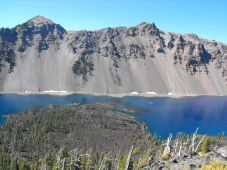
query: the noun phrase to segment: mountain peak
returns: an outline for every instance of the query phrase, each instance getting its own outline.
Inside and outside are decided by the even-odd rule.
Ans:
[[[142,22],[137,25],[138,26],[151,25],[155,27],[156,27],[155,23]]]
[[[156,25],[154,24],[156,23],[151,23],[143,22],[139,24],[138,23],[137,27],[142,28],[149,27],[150,28],[157,29]]]
[[[35,25],[40,25],[49,24],[53,24],[53,21],[50,19],[46,18],[42,16],[39,16],[39,15],[29,20],[28,21],[27,23]]]

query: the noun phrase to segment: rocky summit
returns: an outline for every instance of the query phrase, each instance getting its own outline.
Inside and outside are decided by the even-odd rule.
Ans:
[[[0,28],[0,92],[27,92],[57,91],[80,92],[109,94],[118,93],[128,93],[135,92],[142,93],[149,92],[153,94],[170,94],[187,95],[194,94],[227,95],[227,45],[220,42],[205,40],[193,34],[178,34],[169,32],[165,32],[157,28],[155,24],[150,24],[144,22],[136,26],[127,28],[125,27],[109,28],[93,31],[82,30],[80,31],[67,31],[61,26],[42,16],[38,16],[26,22],[13,28]]]

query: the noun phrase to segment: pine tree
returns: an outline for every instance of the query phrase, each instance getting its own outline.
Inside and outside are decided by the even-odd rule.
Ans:
[[[62,159],[68,157],[68,148],[65,146],[63,146],[60,150],[60,158]]]
[[[29,165],[26,160],[21,160],[23,159],[17,161],[17,162],[19,169],[20,170],[30,170],[31,169]]]
[[[17,162],[16,161],[11,159],[10,166],[10,170],[14,170],[18,169]]]
[[[210,140],[207,136],[201,144],[200,147],[200,152],[202,152],[204,154],[209,152],[210,150]]]

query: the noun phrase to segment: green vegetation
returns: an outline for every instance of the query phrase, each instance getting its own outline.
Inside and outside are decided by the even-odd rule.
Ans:
[[[84,152],[78,149],[70,150],[68,148],[65,144],[60,150],[56,153],[47,152],[43,158],[29,160],[25,158],[16,157],[12,157],[12,155],[5,153],[0,153],[0,170],[40,170],[58,170],[62,169],[67,170],[75,169],[82,170],[103,169],[112,170],[125,170],[127,163],[128,153],[120,155],[113,152],[102,152],[94,154],[90,151]],[[155,157],[159,159],[158,154],[162,148],[159,142],[155,140],[152,136],[148,135],[149,143],[148,147],[144,150],[139,146],[135,146],[132,152],[132,158],[130,159],[129,166],[128,170],[134,169],[139,170],[144,168],[149,165],[150,162],[155,161]],[[227,168],[227,164],[223,162],[212,162],[203,166],[200,170],[224,170]],[[206,153],[210,151],[209,147],[215,139],[214,137],[206,137],[202,143],[200,147],[200,152]],[[166,157],[161,159],[167,162],[164,165],[164,169],[170,169],[170,162],[168,161],[172,158],[167,154]],[[138,154],[138,157],[134,156]]]
[[[150,159],[153,155],[155,150],[153,146],[151,144],[148,148],[141,156],[138,160],[136,167],[138,169],[139,169],[147,165],[148,164]]]
[[[7,116],[7,121],[0,126],[0,170],[27,169],[31,170],[46,169],[50,170],[59,169],[75,169],[76,166],[83,170],[92,169],[98,169],[104,167],[100,169],[124,169],[130,148],[134,146],[131,156],[129,167],[136,166],[136,160],[144,154],[149,151],[148,147],[153,148],[152,143],[157,144],[156,138],[148,133],[144,125],[138,123],[129,115],[122,112],[123,106],[118,107],[122,109],[113,109],[117,107],[117,104],[103,103],[97,104],[83,105],[57,106],[50,106],[44,109],[37,109],[18,114],[12,114]]]
[[[9,155],[5,154],[1,154],[0,159],[0,170],[37,170],[41,169],[54,170],[65,169],[63,170],[77,169],[82,170],[99,169],[113,169],[124,170],[125,168],[126,163],[127,159],[127,155],[122,155],[117,165],[115,162],[115,157],[111,156],[112,157],[105,156],[108,154],[104,153],[101,153],[97,155],[92,155],[89,153],[83,153],[76,149],[73,151],[68,151],[68,150],[64,145],[56,155],[49,153],[47,153],[44,157],[37,160],[34,160],[28,161],[24,159],[16,158],[17,159],[12,159]],[[132,161],[131,164],[129,165],[132,165]]]
[[[209,137],[206,137],[203,141],[200,146],[200,152],[203,154],[205,154],[209,152],[210,151],[210,147],[211,141]]]
[[[198,135],[197,130],[191,136],[180,133],[173,140],[170,135],[166,141],[160,141],[155,134],[151,134],[147,132],[146,126],[138,123],[131,116],[123,114],[124,108],[115,104],[107,103],[97,103],[88,105],[51,106],[45,109],[37,109],[23,113],[9,115],[6,122],[0,126],[0,170],[72,170],[70,169],[87,170],[99,169],[106,170],[125,170],[127,165],[129,170],[133,169],[139,170],[152,165],[151,169],[156,169],[160,166],[166,169],[172,168],[171,161],[177,163],[181,158],[188,159],[193,162],[193,159],[198,159],[197,156],[191,159],[191,156],[203,153],[205,157],[198,157],[206,159],[206,155],[212,156],[212,154],[205,154],[211,151],[215,146],[219,146],[223,136],[211,137],[204,135]],[[122,109],[115,109],[117,107]]]
[[[140,153],[141,149],[139,146],[135,147],[133,150],[133,154],[137,154]]]
[[[127,155],[122,155],[124,156],[121,156],[118,167],[118,170],[124,170],[126,165],[127,157]]]
[[[225,162],[210,162],[209,164],[202,166],[201,170],[226,170],[227,168],[227,163]]]
[[[216,137],[213,137],[209,136],[205,137],[205,138],[201,144],[199,148],[199,151],[203,154],[205,154],[211,151],[211,148],[215,147],[218,143],[220,143],[223,137],[223,135],[220,136],[220,135]]]
[[[157,153],[157,146],[161,144],[160,143],[157,138],[156,134],[155,132],[153,136],[150,135],[152,134],[148,134],[147,138],[149,145],[148,143],[148,148],[143,152],[141,153],[139,158],[135,163],[135,169],[141,169],[141,168],[146,166],[149,162],[150,160],[151,162],[151,159],[155,157]],[[137,149],[136,147],[135,149]]]

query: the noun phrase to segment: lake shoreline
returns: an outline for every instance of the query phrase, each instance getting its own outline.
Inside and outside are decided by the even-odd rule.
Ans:
[[[68,96],[77,94],[80,95],[85,95],[98,96],[103,97],[101,96],[120,98],[133,96],[131,97],[137,97],[154,98],[176,98],[185,98],[190,97],[209,96],[219,97],[226,96],[226,95],[208,94],[176,94],[172,93],[164,94],[156,94],[153,92],[148,92],[140,93],[136,92],[126,93],[92,93],[79,91],[77,92],[58,91],[46,91],[42,92],[0,92],[0,95],[11,94],[26,96],[33,95],[42,95],[61,96]]]
[[[56,95],[52,93],[0,93],[0,115],[4,115],[14,113],[18,113],[37,108],[44,108],[50,105],[65,105],[77,103],[81,105],[95,103],[108,103],[108,102],[120,104],[136,111],[135,117],[141,122],[143,122],[148,125],[148,129],[152,132],[158,132],[156,133],[165,138],[171,133],[175,134],[180,131],[186,133],[190,133],[199,126],[203,133],[206,133],[210,135],[214,135],[226,129],[226,122],[227,96],[208,96],[196,95],[192,96],[158,95],[130,94],[125,95],[121,94],[115,95],[93,94],[85,95],[88,93],[81,93],[77,92],[68,94],[64,93],[64,95]]]

